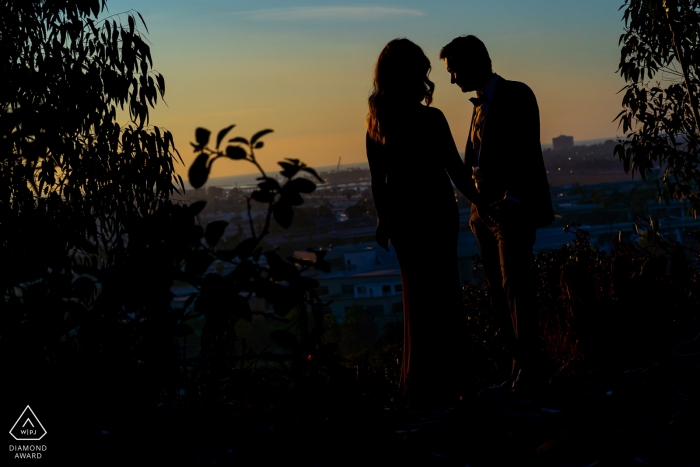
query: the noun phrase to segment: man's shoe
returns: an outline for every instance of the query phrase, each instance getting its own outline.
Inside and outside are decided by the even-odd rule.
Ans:
[[[518,372],[514,372],[501,384],[481,389],[478,394],[479,396],[486,395],[492,395],[510,392],[512,391],[513,383],[519,378],[520,370],[516,371]]]

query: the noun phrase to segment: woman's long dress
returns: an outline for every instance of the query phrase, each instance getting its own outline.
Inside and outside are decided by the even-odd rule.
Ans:
[[[439,110],[419,105],[403,113],[400,122],[387,137],[384,145],[367,138],[367,154],[372,177],[372,190],[379,217],[389,221],[389,238],[397,254],[401,270],[404,317],[404,337],[402,371],[402,386],[411,406],[450,399],[458,393],[460,380],[464,371],[463,349],[467,346],[457,256],[459,214],[450,177],[464,181],[466,169],[460,158],[445,118]]]

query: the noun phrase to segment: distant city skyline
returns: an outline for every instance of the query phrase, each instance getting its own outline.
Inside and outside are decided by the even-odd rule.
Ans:
[[[253,186],[259,182],[255,179],[260,176],[259,172],[252,172],[210,177],[206,186],[212,186],[228,188],[235,187]],[[341,171],[360,168],[364,169],[368,169],[368,162],[365,160],[359,162],[335,164],[314,167],[319,173],[332,172],[338,168]],[[579,141],[574,138],[574,143],[576,147],[597,145],[605,142],[609,140],[614,140],[614,136],[607,138],[599,138]],[[277,167],[267,172],[269,176],[277,176],[281,168]],[[553,143],[542,144],[543,150],[553,149]],[[190,188],[186,178],[183,178],[188,189]],[[622,170],[622,162],[618,165]],[[463,158],[463,152],[459,153]]]
[[[189,144],[198,125],[214,131],[233,123],[232,135],[249,136],[262,128],[274,128],[260,154],[263,169],[277,171],[277,161],[287,157],[300,159],[312,166],[333,166],[341,157],[344,164],[364,162],[364,122],[375,60],[385,43],[394,38],[407,37],[422,47],[432,64],[431,78],[436,84],[434,106],[440,108],[448,118],[458,149],[464,146],[472,106],[467,99],[451,82],[438,55],[440,47],[458,35],[473,34],[481,38],[489,48],[495,71],[504,77],[525,82],[536,92],[540,109],[542,146],[547,147],[558,134],[573,135],[577,142],[612,138],[618,131],[612,120],[621,109],[621,96],[616,94],[625,84],[615,72],[619,61],[618,39],[623,27],[617,2],[594,0],[585,3],[566,0],[495,0],[488,2],[447,0],[430,6],[414,0],[356,5],[334,1],[276,1],[172,0],[165,5],[155,0],[108,0],[109,15],[137,9],[147,22],[155,69],[165,75],[167,107],[161,102],[151,114],[151,123],[171,130],[186,166],[176,166],[183,179],[194,155]],[[212,177],[251,173],[253,168],[244,162],[226,161],[214,165]]]

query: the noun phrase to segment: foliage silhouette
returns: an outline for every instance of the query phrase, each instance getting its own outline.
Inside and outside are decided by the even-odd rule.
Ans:
[[[173,378],[174,335],[188,331],[177,316],[171,317],[169,281],[175,261],[182,255],[182,213],[168,201],[171,194],[184,188],[173,167],[179,157],[170,132],[149,125],[149,109],[165,96],[164,76],[154,71],[150,49],[136,24],[146,26],[139,13],[129,12],[98,19],[107,7],[105,1],[29,1],[0,3],[2,23],[2,54],[0,122],[2,161],[0,165],[0,233],[2,348],[10,370],[20,381],[13,390],[20,394],[34,394],[53,380],[56,396],[79,407],[79,402],[99,400],[103,390],[115,394],[138,409],[143,394],[158,395],[158,387]],[[123,127],[118,122],[117,107],[125,111],[130,121]],[[148,242],[158,232],[161,243]],[[133,392],[132,384],[143,389]]]
[[[86,260],[112,262],[124,248],[123,221],[131,215],[148,213],[163,205],[172,193],[182,189],[182,180],[175,174],[173,161],[180,160],[171,133],[156,127],[148,127],[149,111],[165,93],[165,82],[162,75],[154,71],[150,49],[137,26],[136,14],[145,28],[145,23],[137,12],[129,12],[98,19],[107,6],[103,0],[81,2],[37,1],[17,2],[5,1],[0,4],[3,38],[0,42],[3,56],[0,84],[3,89],[0,108],[0,130],[3,136],[0,146],[4,160],[0,167],[0,206],[2,210],[5,262],[12,270],[21,271],[27,267],[27,252],[34,252],[31,264],[35,264],[43,256],[49,258],[69,252]],[[117,107],[128,110],[129,123],[122,127],[118,124]],[[40,238],[43,229],[53,232],[50,244]],[[36,272],[17,275],[21,282]],[[127,27],[117,22],[121,17],[128,20]],[[12,286],[4,280],[3,288]]]
[[[298,161],[288,161],[286,179],[282,184],[262,174],[258,189],[251,194],[247,202],[257,202],[261,193],[269,193],[267,215],[263,230],[228,249],[218,247],[228,223],[216,220],[203,227],[195,221],[206,203],[197,201],[188,206],[167,202],[147,213],[132,213],[123,220],[122,230],[128,238],[123,251],[109,264],[85,262],[67,256],[31,280],[8,290],[2,303],[3,329],[2,348],[18,375],[34,375],[29,381],[60,380],[58,393],[81,406],[91,402],[101,407],[105,396],[120,398],[113,410],[129,413],[155,406],[201,407],[210,404],[220,404],[232,398],[242,404],[251,387],[259,389],[266,379],[253,375],[270,373],[258,367],[261,359],[291,365],[288,376],[279,378],[280,384],[295,384],[300,389],[306,380],[346,378],[333,345],[324,341],[323,304],[314,290],[319,284],[305,272],[314,269],[330,271],[322,250],[316,252],[316,261],[280,257],[276,251],[263,251],[263,239],[267,234],[278,205],[300,205],[303,201],[299,193],[311,192],[316,186],[309,180],[294,177],[300,172],[316,173]],[[273,304],[276,321],[285,327],[271,330],[269,347],[258,353],[246,348],[245,339],[236,335],[237,322],[254,320],[249,300],[254,296]],[[182,307],[173,307],[173,287],[187,285],[195,288]],[[187,355],[188,338],[191,348],[195,329],[201,327],[200,351],[196,359]],[[245,158],[256,164],[252,150],[262,148],[261,132],[248,143],[251,152]],[[206,156],[225,157],[202,142],[199,151]],[[226,263],[230,272],[212,267],[215,261]],[[272,343],[290,353],[283,355],[274,350],[267,352]],[[133,184],[137,189],[148,190],[148,186]],[[269,404],[269,397],[255,403]]]
[[[668,202],[671,198],[687,201],[695,216],[700,208],[700,172],[698,168],[698,153],[700,149],[700,121],[698,105],[700,55],[698,51],[698,34],[700,30],[700,5],[694,0],[626,0],[621,8],[624,12],[625,31],[620,37],[621,57],[618,71],[627,83],[623,89],[622,110],[616,118],[626,135],[619,140],[614,152],[623,163],[626,172],[638,173],[644,180],[660,167],[662,173],[660,184],[657,180],[659,196]]]
[[[613,368],[618,365],[641,361],[666,352],[679,342],[694,337],[700,324],[700,276],[697,251],[679,244],[664,233],[658,221],[640,216],[635,216],[633,233],[619,233],[611,253],[593,249],[589,233],[577,224],[566,225],[565,230],[575,235],[572,244],[533,256],[531,270],[537,289],[540,329],[545,339],[553,373],[559,375],[569,375],[593,368]],[[488,289],[477,281],[465,284],[465,304],[470,334],[472,381],[476,388],[499,381],[510,371],[511,359],[504,347],[488,296]],[[476,273],[483,271],[478,255],[474,258]]]
[[[263,239],[269,234],[272,219],[283,228],[290,227],[293,217],[293,207],[303,204],[302,193],[312,193],[316,187],[310,179],[295,177],[301,172],[308,173],[322,181],[315,170],[293,158],[279,163],[285,180],[281,185],[275,178],[268,177],[256,159],[255,150],[264,147],[261,138],[273,130],[261,130],[250,138],[236,137],[228,141],[233,144],[220,151],[219,146],[234,124],[218,132],[216,150],[208,147],[211,132],[202,128],[196,129],[193,147],[198,154],[189,170],[190,182],[194,187],[201,187],[206,181],[213,162],[221,158],[249,161],[260,171],[258,186],[247,199],[251,237],[242,240],[231,250],[214,248],[225,230],[227,222],[217,221],[208,224],[203,234],[208,246],[206,268],[216,259],[229,263],[234,268],[232,272],[222,277],[218,274],[200,271],[201,279],[191,277],[188,282],[202,289],[194,302],[196,314],[203,313],[207,320],[202,335],[203,366],[215,361],[221,363],[221,368],[232,368],[231,358],[235,357],[235,320],[252,317],[247,301],[253,296],[264,299],[273,305],[275,313],[283,318],[292,310],[294,315],[287,329],[275,329],[269,334],[273,344],[291,351],[292,374],[297,376],[312,371],[339,365],[332,345],[324,344],[323,304],[315,290],[319,283],[304,272],[314,269],[329,272],[331,267],[323,260],[326,251],[315,250],[315,261],[290,257],[285,260],[274,251],[263,251]],[[256,233],[251,208],[253,202],[268,204],[263,228]],[[256,361],[264,356],[251,354],[240,358]],[[217,348],[218,342],[225,346],[226,352],[219,354]],[[296,327],[296,335],[288,330]],[[199,202],[198,209],[204,206]]]
[[[174,173],[173,159],[180,158],[169,132],[148,125],[149,110],[165,92],[164,78],[153,71],[150,50],[137,28],[136,12],[123,14],[129,25],[118,24],[118,15],[98,21],[106,2],[2,2],[3,36],[0,46],[9,60],[3,62],[1,123],[3,162],[0,166],[0,256],[3,263],[0,307],[3,325],[2,350],[17,378],[24,381],[15,391],[36,391],[48,381],[58,381],[56,393],[79,405],[90,402],[103,403],[106,394],[120,398],[115,411],[186,401],[195,393],[216,401],[223,381],[230,376],[235,364],[254,363],[250,354],[236,352],[235,322],[253,319],[247,300],[253,294],[273,301],[278,315],[296,314],[292,366],[297,373],[333,361],[333,347],[318,345],[322,336],[321,302],[313,291],[316,282],[302,273],[311,268],[327,268],[320,251],[316,262],[284,259],[272,251],[263,252],[260,243],[268,232],[271,218],[287,228],[293,219],[293,207],[304,203],[300,194],[314,191],[315,183],[294,176],[301,171],[319,178],[315,171],[296,160],[283,161],[285,184],[263,175],[259,188],[248,200],[270,204],[263,230],[229,249],[217,249],[227,224],[220,220],[203,227],[195,222],[205,203],[182,206],[170,202],[169,195],[184,188],[181,178]],[[196,164],[189,172],[205,181],[214,158],[247,159],[257,166],[254,151],[264,147],[261,138],[272,130],[262,130],[249,140],[237,138],[221,153],[207,148],[210,133],[200,128],[195,135],[204,171]],[[187,358],[187,340],[200,317],[204,318],[201,356],[196,363]],[[181,308],[173,308],[173,284],[191,284],[197,290]],[[234,265],[233,272],[224,276],[207,272],[216,259]],[[121,128],[117,122],[117,107],[126,108],[131,122]],[[217,135],[218,147],[232,126]],[[249,154],[235,142],[249,146]]]

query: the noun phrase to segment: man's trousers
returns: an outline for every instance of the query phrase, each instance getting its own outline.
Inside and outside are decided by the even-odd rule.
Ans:
[[[476,237],[480,251],[492,305],[497,314],[500,327],[513,352],[513,370],[524,368],[533,372],[543,370],[543,344],[540,336],[539,323],[539,313],[536,307],[536,296],[531,267],[533,247],[536,236],[536,228],[521,214],[499,224],[479,215],[476,205],[472,205],[470,227]]]

